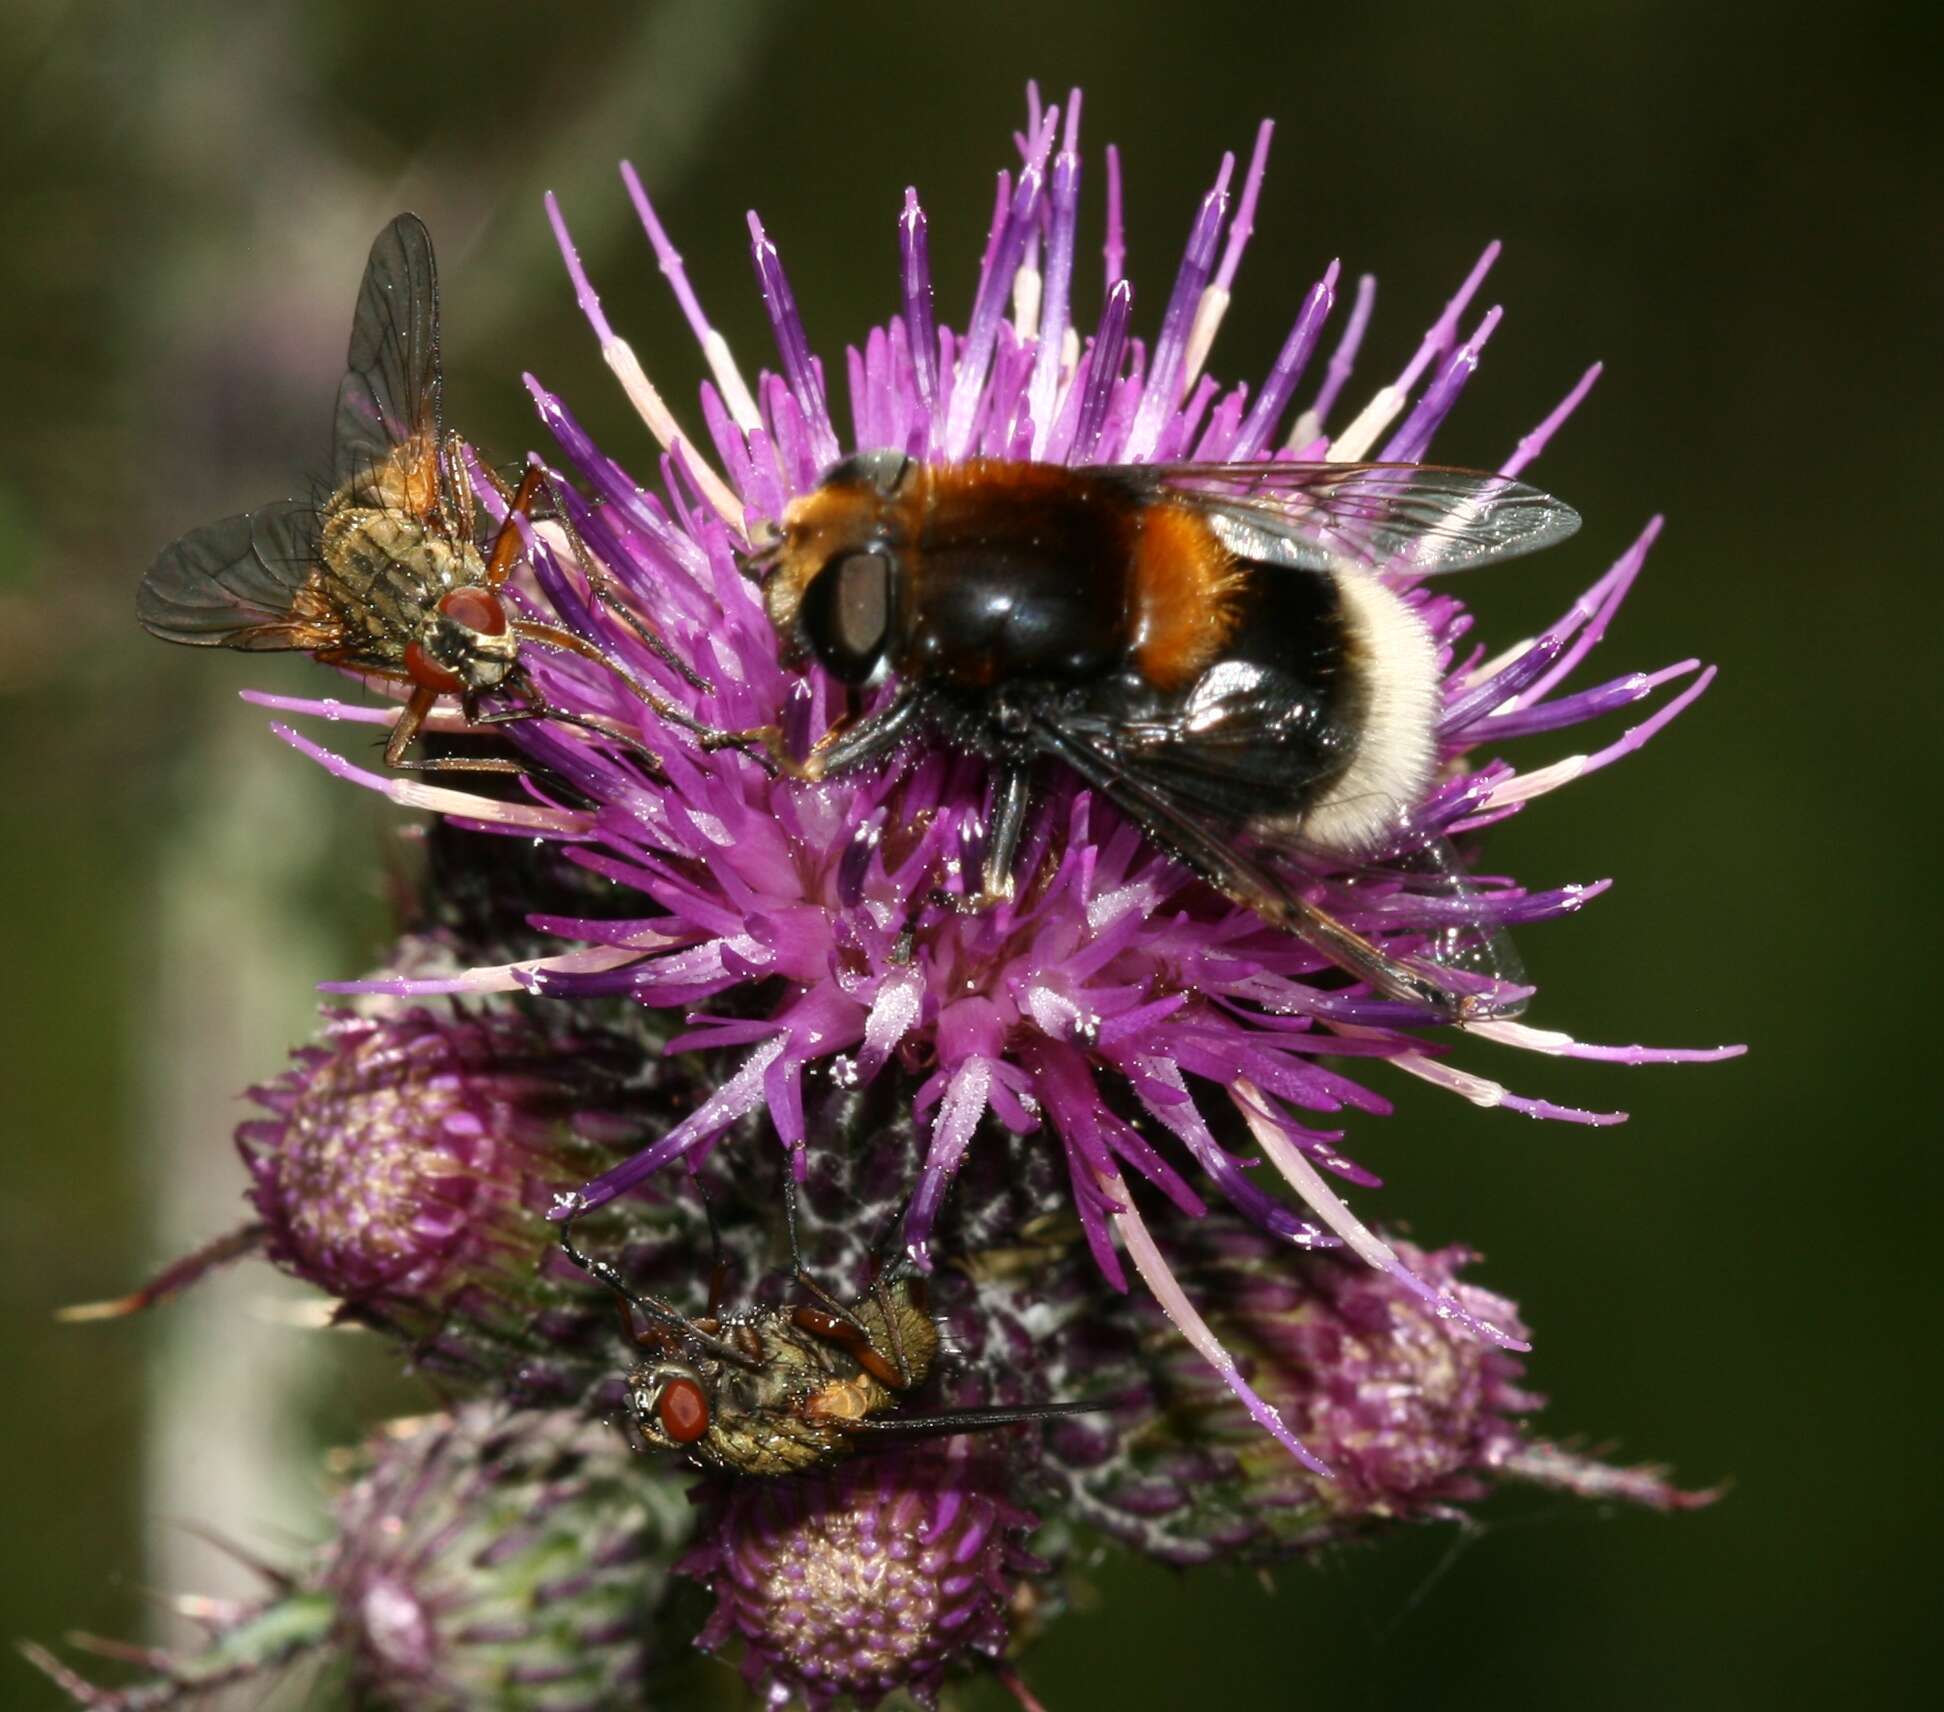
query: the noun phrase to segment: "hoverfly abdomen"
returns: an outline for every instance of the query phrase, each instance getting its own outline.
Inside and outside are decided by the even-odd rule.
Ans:
[[[1204,517],[1185,505],[1165,500],[1145,503],[1139,514],[1139,533],[1123,573],[1131,607],[1130,661],[1146,682],[1160,690],[1176,690],[1190,683],[1222,654],[1237,622],[1246,580],[1237,562]]]
[[[910,481],[920,522],[905,564],[909,616],[890,663],[901,674],[956,688],[981,689],[1018,681],[1075,682],[1118,668],[1133,635],[1126,566],[1139,524],[1137,515],[1105,481],[1077,477],[1052,465],[973,463],[955,466],[922,466]]]

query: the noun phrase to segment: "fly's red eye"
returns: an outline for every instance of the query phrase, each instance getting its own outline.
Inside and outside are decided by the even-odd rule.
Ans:
[[[690,1444],[701,1438],[709,1427],[709,1407],[701,1387],[692,1380],[678,1378],[670,1381],[663,1388],[658,1405],[658,1416],[663,1431],[674,1444]]]
[[[408,676],[421,687],[441,693],[460,693],[465,687],[459,676],[433,660],[419,642],[414,639],[405,649],[403,663]]]
[[[508,628],[507,614],[500,600],[487,590],[472,586],[462,586],[449,591],[439,600],[437,611],[456,624],[483,635],[495,636],[504,634]]]

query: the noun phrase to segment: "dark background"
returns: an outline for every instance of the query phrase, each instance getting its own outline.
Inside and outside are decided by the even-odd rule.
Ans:
[[[1934,1223],[1935,788],[1939,130],[1920,9],[1589,4],[1302,8],[1242,0],[934,9],[886,4],[123,4],[13,0],[5,27],[0,508],[0,904],[6,923],[0,1318],[0,1633],[139,1632],[148,1581],[203,1587],[224,1571],[174,1523],[230,1506],[230,1530],[273,1548],[314,1504],[299,1433],[342,1439],[368,1409],[416,1405],[379,1353],[300,1329],[260,1270],[139,1326],[53,1327],[54,1305],[107,1293],[237,1218],[231,1096],[306,1031],[312,980],[357,970],[382,935],[398,820],[275,746],[235,688],[318,683],[300,664],[197,659],[147,643],[131,622],[132,589],[157,546],[190,525],[284,492],[319,465],[356,275],[372,231],[409,205],[439,234],[447,295],[448,404],[470,435],[509,454],[539,440],[517,377],[534,368],[637,469],[650,450],[574,310],[538,201],[559,191],[615,321],[685,416],[702,370],[613,173],[623,154],[639,163],[710,310],[754,370],[766,345],[741,215],[761,207],[825,358],[895,306],[895,211],[914,182],[929,211],[941,313],[958,322],[1027,76],[1088,92],[1080,324],[1095,305],[1102,143],[1123,148],[1133,271],[1150,333],[1194,205],[1225,146],[1245,152],[1260,115],[1282,127],[1217,373],[1259,376],[1303,290],[1333,254],[1382,283],[1350,408],[1396,371],[1487,238],[1508,244],[1484,297],[1509,315],[1438,452],[1493,463],[1596,356],[1607,376],[1537,472],[1588,519],[1566,549],[1466,585],[1488,636],[1530,634],[1662,510],[1669,528],[1598,662],[1609,672],[1697,654],[1722,664],[1718,687],[1642,756],[1544,803],[1502,832],[1493,854],[1535,884],[1617,876],[1611,897],[1522,941],[1545,993],[1536,1019],[1594,1039],[1753,1046],[1737,1065],[1632,1072],[1472,1052],[1474,1066],[1560,1100],[1632,1109],[1617,1131],[1536,1125],[1405,1087],[1398,1117],[1353,1132],[1353,1149],[1390,1179],[1366,1214],[1488,1251],[1483,1277],[1524,1304],[1550,1427],[1733,1489],[1715,1509],[1676,1519],[1508,1502],[1467,1538],[1432,1530],[1274,1577],[1103,1569],[1099,1601],[1026,1662],[1050,1707],[1238,1704],[1702,1706],[1900,1701],[1935,1625],[1936,1286],[1923,1248]],[[0,1703],[50,1699],[0,1659]]]

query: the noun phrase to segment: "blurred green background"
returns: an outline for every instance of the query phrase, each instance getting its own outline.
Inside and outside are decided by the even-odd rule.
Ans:
[[[650,451],[577,315],[541,218],[540,191],[558,190],[615,322],[686,413],[702,371],[613,170],[637,162],[711,312],[754,366],[765,340],[741,215],[761,207],[825,357],[895,306],[895,213],[910,182],[929,210],[941,314],[959,321],[1026,77],[1087,87],[1087,234],[1098,234],[1100,144],[1118,141],[1127,172],[1131,267],[1151,331],[1197,196],[1264,114],[1281,129],[1217,373],[1259,375],[1303,290],[1332,255],[1380,277],[1378,314],[1349,404],[1396,372],[1486,239],[1508,245],[1485,294],[1509,315],[1438,452],[1493,463],[1596,356],[1608,373],[1537,473],[1588,519],[1568,548],[1466,585],[1488,636],[1530,634],[1662,510],[1669,527],[1600,659],[1608,672],[1699,654],[1723,665],[1715,691],[1646,753],[1504,828],[1494,858],[1535,883],[1617,876],[1610,898],[1521,942],[1546,994],[1536,1019],[1597,1040],[1753,1044],[1738,1065],[1630,1072],[1472,1053],[1474,1066],[1560,1100],[1632,1109],[1617,1131],[1540,1126],[1403,1088],[1398,1118],[1353,1133],[1354,1151],[1390,1179],[1366,1214],[1487,1251],[1482,1278],[1524,1304],[1550,1427],[1733,1489],[1715,1509],[1671,1521],[1557,1503],[1499,1507],[1469,1536],[1431,1530],[1273,1578],[1115,1569],[1025,1669],[1050,1708],[1235,1704],[1690,1706],[1900,1703],[1936,1626],[1935,1089],[1922,1006],[1936,1001],[1935,805],[1909,781],[1936,749],[1941,155],[1924,8],[1585,4],[1302,8],[1242,0],[935,9],[902,5],[262,3],[15,0],[6,8],[0,290],[6,313],[0,504],[0,878],[10,973],[0,1052],[0,1373],[0,1636],[140,1632],[151,1586],[221,1586],[225,1563],[178,1525],[200,1517],[273,1552],[314,1513],[308,1446],[345,1438],[370,1410],[423,1404],[374,1349],[319,1335],[260,1268],[140,1324],[54,1326],[55,1305],[118,1292],[160,1260],[238,1220],[234,1095],[307,1031],[313,980],[358,971],[382,937],[400,822],[281,751],[235,689],[317,683],[302,663],[193,659],[140,636],[130,602],[153,551],[186,527],[289,490],[323,462],[330,403],[364,246],[397,208],[419,209],[439,236],[447,296],[448,403],[469,434],[509,455],[540,440],[517,377],[532,368],[638,469]],[[25,1668],[0,1658],[0,1705],[53,1704]],[[1080,319],[1094,312],[1097,236],[1084,236]]]

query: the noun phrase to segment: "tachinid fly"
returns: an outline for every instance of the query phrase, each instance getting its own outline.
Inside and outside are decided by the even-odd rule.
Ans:
[[[627,1337],[646,1354],[626,1375],[625,1415],[632,1435],[645,1446],[682,1452],[704,1467],[742,1475],[780,1476],[827,1464],[874,1442],[957,1435],[1098,1410],[1105,1404],[1063,1403],[970,1408],[923,1414],[896,1413],[902,1396],[924,1383],[938,1360],[941,1332],[927,1311],[924,1280],[896,1266],[853,1303],[843,1304],[795,1267],[797,1284],[812,1300],[784,1306],[689,1318],[661,1300],[633,1292],[613,1266],[575,1247],[570,1214],[560,1240],[566,1257],[617,1294]]]
[[[549,480],[536,462],[513,492],[491,469],[473,462],[461,436],[443,429],[438,283],[430,235],[421,219],[409,213],[396,216],[373,243],[359,292],[337,404],[329,494],[319,503],[284,500],[200,528],[169,546],[150,567],[138,592],[137,617],[153,635],[177,643],[252,651],[304,650],[323,663],[409,689],[385,750],[386,764],[404,768],[518,772],[517,760],[463,757],[407,760],[407,754],[440,696],[458,696],[469,723],[489,725],[541,716],[581,726],[647,755],[633,735],[605,721],[549,707],[520,662],[522,643],[572,650],[621,673],[613,660],[582,636],[518,616],[503,588],[525,549],[517,518],[529,517]],[[494,531],[478,513],[474,472],[506,501],[506,517]],[[582,555],[597,597],[642,633],[642,627]],[[663,718],[689,723],[670,703],[620,673]],[[485,694],[515,698],[482,715],[478,699]]]

